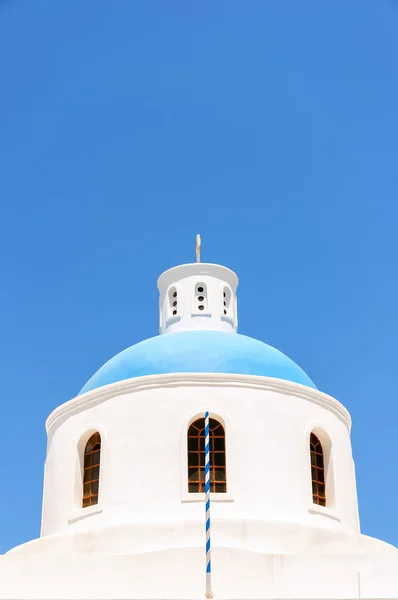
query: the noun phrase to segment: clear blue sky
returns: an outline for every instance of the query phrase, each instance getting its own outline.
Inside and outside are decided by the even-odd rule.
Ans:
[[[398,544],[397,505],[397,361],[398,41],[398,5],[391,0],[336,0],[325,2],[300,0],[204,1],[16,0],[0,4],[0,38],[1,290],[0,299],[1,437],[0,552],[39,535],[45,438],[44,421],[53,408],[74,396],[97,368],[118,351],[158,332],[156,277],[167,267],[194,260],[195,233],[203,235],[203,261],[223,263],[240,276],[240,331],[278,347],[305,369],[319,388],[341,400],[353,415],[353,443],[363,532]]]

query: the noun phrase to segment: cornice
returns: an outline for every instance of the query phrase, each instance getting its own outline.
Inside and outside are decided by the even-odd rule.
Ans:
[[[159,289],[166,288],[173,283],[186,277],[202,275],[218,278],[225,281],[234,289],[236,289],[238,282],[238,278],[235,272],[225,266],[211,263],[190,263],[172,267],[164,272],[159,276],[157,284]]]
[[[53,427],[58,425],[67,418],[81,411],[94,406],[116,396],[138,392],[151,389],[179,387],[199,386],[214,387],[241,387],[269,391],[304,399],[310,402],[328,410],[336,415],[345,425],[350,432],[351,428],[351,418],[349,412],[339,401],[324,393],[303,385],[275,378],[251,375],[220,373],[173,373],[167,374],[151,375],[128,379],[101,387],[78,396],[57,407],[49,416],[46,422],[47,434]]]

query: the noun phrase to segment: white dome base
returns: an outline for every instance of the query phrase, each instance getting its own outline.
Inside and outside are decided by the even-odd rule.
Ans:
[[[66,555],[54,554],[24,556],[15,554],[0,557],[0,600],[59,600],[63,599],[82,600],[189,599],[205,598],[205,557],[203,548],[192,548],[162,550],[135,555],[94,554]],[[398,596],[398,556],[390,553],[380,555],[302,554],[266,554],[243,549],[214,547],[213,552],[213,590],[215,599],[288,599],[292,600],[317,599],[385,599],[396,600]]]
[[[360,534],[322,527],[313,527],[296,523],[252,520],[248,519],[216,519],[212,518],[212,545],[267,554],[344,554],[393,555],[398,562],[398,551],[395,547],[380,540]],[[135,555],[186,547],[204,547],[204,530],[205,524],[204,520],[165,522],[128,522],[102,527],[70,531],[42,537],[16,547],[8,552],[7,556],[15,555],[60,554],[64,555],[85,554],[101,555],[106,554],[131,554]]]
[[[203,521],[169,523],[128,523],[87,531],[76,531],[46,536],[15,548],[0,560],[0,599],[52,600],[63,599],[95,600],[126,599],[191,599],[204,597],[204,574],[205,562]],[[363,535],[289,523],[257,522],[250,520],[221,520],[213,521],[212,530],[213,591],[216,599],[352,599],[356,598],[369,599],[382,598],[394,600],[398,597],[398,550],[383,542]]]

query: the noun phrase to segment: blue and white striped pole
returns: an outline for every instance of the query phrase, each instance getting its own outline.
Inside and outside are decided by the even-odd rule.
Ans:
[[[209,412],[205,412],[205,487],[206,533],[206,598],[212,598],[213,594],[211,590],[211,540],[210,517],[210,435],[209,416]]]

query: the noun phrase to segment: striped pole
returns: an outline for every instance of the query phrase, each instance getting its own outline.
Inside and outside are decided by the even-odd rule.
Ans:
[[[206,598],[213,598],[213,594],[211,590],[211,546],[210,513],[210,435],[209,416],[209,412],[205,412],[205,493],[206,527]]]

